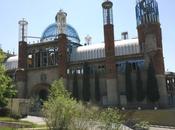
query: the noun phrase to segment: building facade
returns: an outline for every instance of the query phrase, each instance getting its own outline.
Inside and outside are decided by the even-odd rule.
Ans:
[[[146,96],[148,75],[147,73],[150,62],[153,66],[158,86],[158,90],[160,97],[155,103],[161,107],[166,107],[168,104],[168,95],[166,87],[164,64],[162,46],[162,37],[159,19],[158,3],[154,0],[137,0],[136,8],[136,16],[138,35],[138,39],[128,39],[127,33],[123,33],[123,39],[118,41],[114,40],[113,18],[112,11],[113,3],[110,1],[106,1],[102,3],[103,13],[104,43],[87,45],[81,45],[77,31],[70,25],[66,23],[66,18],[67,14],[62,11],[58,12],[56,16],[56,22],[48,26],[41,37],[40,42],[33,44],[27,43],[27,21],[23,20],[19,22],[20,31],[19,42],[19,52],[15,60],[19,62],[15,72],[16,78],[16,83],[18,91],[18,97],[23,98],[38,97],[45,100],[47,97],[49,88],[54,80],[61,78],[63,77],[66,88],[73,93],[77,93],[79,99],[95,102],[102,105],[109,106],[124,106],[128,107],[143,106],[150,106],[151,102],[147,100]],[[142,83],[142,90],[145,95],[142,100],[138,100],[137,96],[139,92],[139,87],[137,84],[138,78]],[[132,100],[129,99],[129,93],[132,98]]]
[[[166,72],[166,84],[168,95],[168,97],[169,105],[174,106],[175,104],[175,73],[171,72]]]

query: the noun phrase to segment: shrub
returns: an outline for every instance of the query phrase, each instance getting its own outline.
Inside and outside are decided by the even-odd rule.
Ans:
[[[105,108],[107,109],[103,109],[101,113],[100,111],[100,121],[105,125],[105,129],[108,130],[114,129],[118,129],[123,121],[122,117],[118,109],[116,108]]]
[[[10,114],[10,117],[16,119],[14,120],[18,120],[23,117],[21,114],[16,112],[17,113],[14,112]]]
[[[99,77],[98,72],[95,72],[95,98],[98,103],[100,100],[100,90],[99,81]]]
[[[158,87],[157,79],[156,79],[154,67],[152,62],[151,61],[148,68],[147,77],[148,75],[147,82],[147,96],[148,100],[154,103],[154,102],[158,101],[160,97]]]
[[[131,69],[131,64],[127,62],[126,64],[125,77],[126,88],[126,92],[127,100],[130,102],[132,102],[133,98],[133,91],[132,82],[131,75],[131,71],[132,67]]]
[[[145,93],[143,87],[143,83],[141,77],[140,70],[138,66],[137,69],[137,78],[136,83],[137,93],[137,97],[136,95],[137,101],[139,101],[140,102],[144,100],[145,96]]]
[[[77,74],[78,73],[74,72],[73,83],[73,93],[72,93],[74,98],[78,100],[79,100],[79,96],[78,83]]]
[[[43,110],[43,114],[46,118],[45,119],[46,123],[50,130],[59,130],[57,129],[64,130],[68,130],[73,119],[76,113],[76,108],[77,102],[72,98],[70,98],[70,93],[64,89],[63,81],[61,79],[59,80],[54,82],[51,87],[50,94],[48,101],[45,101],[44,103]]]
[[[11,111],[7,108],[3,108],[5,107],[1,108],[0,109],[0,116],[4,117],[5,116],[9,116],[10,112]]]
[[[83,78],[83,93],[82,91],[83,95],[83,100],[87,102],[90,101],[90,76],[89,78],[90,74],[90,69],[87,63],[84,63],[83,70],[84,71]]]

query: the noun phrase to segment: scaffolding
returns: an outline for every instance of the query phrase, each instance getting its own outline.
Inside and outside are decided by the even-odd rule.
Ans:
[[[137,25],[145,24],[154,23],[159,23],[159,17],[158,4],[156,0],[137,0],[136,9],[135,7],[136,13]]]

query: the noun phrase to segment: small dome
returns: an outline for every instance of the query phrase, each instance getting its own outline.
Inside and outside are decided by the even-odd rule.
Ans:
[[[52,23],[54,24],[49,25],[45,30],[42,35],[41,40],[42,41],[48,40],[52,40],[56,38],[58,34],[57,24],[56,23]],[[74,43],[78,43],[79,45],[80,41],[77,31],[76,33],[76,31],[71,25],[67,24],[66,27],[66,34],[69,41],[70,39],[70,42]]]
[[[6,60],[5,65],[6,69],[8,70],[17,69],[18,67],[18,56],[13,56],[11,57],[10,57]]]

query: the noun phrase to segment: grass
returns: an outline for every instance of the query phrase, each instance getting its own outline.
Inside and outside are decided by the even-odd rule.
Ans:
[[[170,126],[175,126],[175,110],[148,110],[134,111],[131,110],[124,112],[126,114],[126,118],[129,119],[141,120],[150,122],[150,124],[155,125]]]
[[[26,126],[30,126],[35,127],[38,126],[30,122],[26,121],[16,120],[12,118],[8,117],[0,117],[0,121],[3,122],[9,122],[14,123],[28,127]]]
[[[0,121],[10,122],[15,121],[15,119],[8,117],[0,117]]]
[[[16,130],[14,128],[4,127],[0,127],[0,130]]]
[[[42,128],[47,126],[45,125],[39,125],[26,121],[17,120],[9,117],[0,117],[0,121],[3,122],[10,122],[15,123],[21,125],[25,127],[36,128]],[[1,127],[0,125],[0,130],[17,130],[18,129],[15,129],[16,128],[6,127]],[[22,130],[22,129],[17,128],[19,129],[18,130]]]
[[[0,130],[27,130],[26,128],[22,129],[24,128],[16,128],[4,127],[0,127]],[[47,129],[38,129],[41,130],[49,130]]]

